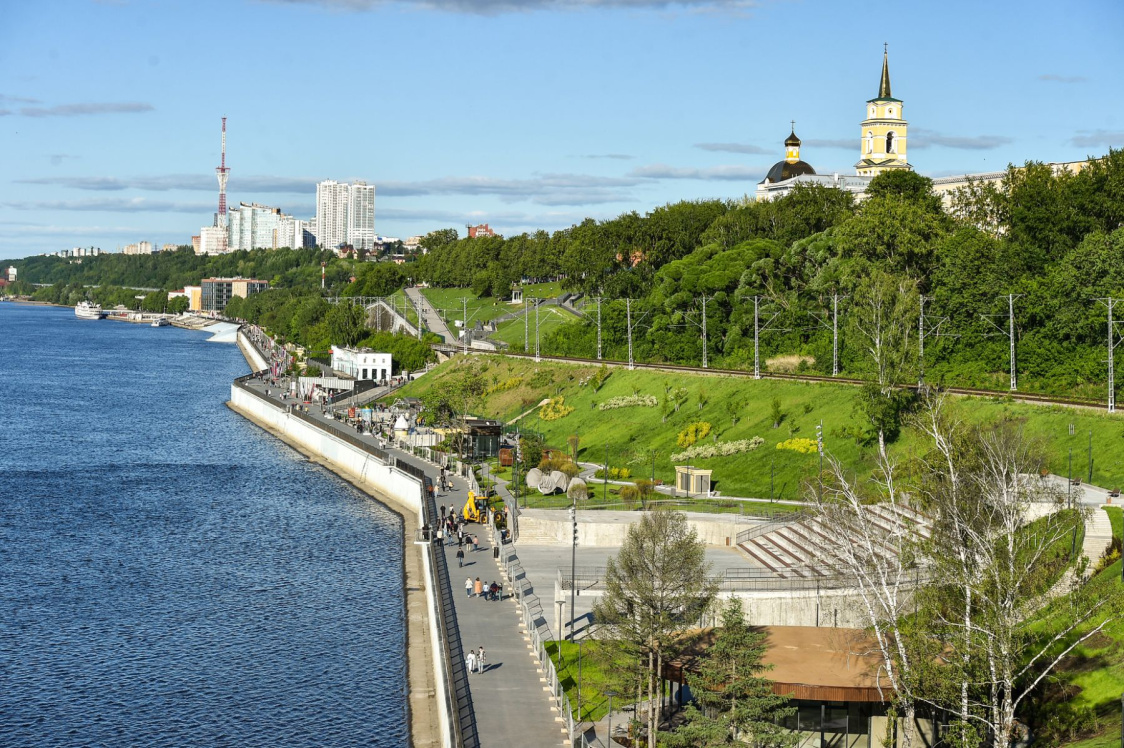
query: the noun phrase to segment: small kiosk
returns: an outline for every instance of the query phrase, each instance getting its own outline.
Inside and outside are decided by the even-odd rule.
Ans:
[[[711,478],[712,470],[699,468],[691,466],[676,466],[676,494],[682,492],[689,496],[708,496],[711,490]]]

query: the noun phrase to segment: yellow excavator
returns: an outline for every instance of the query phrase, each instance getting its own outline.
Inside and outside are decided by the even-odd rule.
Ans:
[[[488,499],[483,496],[477,496],[471,489],[468,493],[468,497],[462,511],[463,518],[468,522],[484,523],[487,517]]]

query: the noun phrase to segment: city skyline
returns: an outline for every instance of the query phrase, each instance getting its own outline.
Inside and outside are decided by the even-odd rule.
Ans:
[[[883,42],[888,42],[894,88],[911,123],[910,161],[920,173],[935,176],[1003,169],[1008,162],[1077,160],[1124,145],[1124,99],[1116,72],[1123,64],[1124,9],[1108,0],[1060,7],[1038,2],[998,8],[957,2],[888,12],[883,4],[617,0],[368,2],[367,1],[200,3],[189,7],[123,2],[70,2],[8,9],[0,38],[0,138],[6,145],[0,191],[0,258],[10,259],[77,246],[113,247],[138,241],[186,244],[215,213],[220,117],[228,116],[228,204],[265,203],[303,220],[315,215],[317,182],[363,180],[378,189],[377,233],[403,237],[443,227],[488,223],[501,233],[563,228],[588,216],[600,219],[681,199],[750,196],[770,165],[782,158],[791,119],[803,142],[802,157],[822,173],[854,174],[865,101],[877,94]],[[206,40],[216,21],[224,26],[225,50]]]

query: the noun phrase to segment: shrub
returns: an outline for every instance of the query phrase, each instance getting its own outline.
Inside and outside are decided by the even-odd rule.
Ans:
[[[520,375],[494,384],[485,390],[484,395],[485,397],[516,388],[522,384],[524,380]]]
[[[777,449],[794,451],[805,454],[814,454],[818,452],[816,440],[805,438],[791,438],[776,444]]]
[[[598,410],[604,411],[621,408],[632,407],[654,407],[658,405],[658,401],[656,397],[649,395],[634,395],[632,396],[620,396],[614,397],[598,405]]]
[[[712,427],[709,422],[701,421],[689,424],[686,428],[677,435],[677,445],[682,448],[687,448],[692,446],[710,434]]]
[[[601,388],[610,375],[610,371],[607,365],[603,364],[594,375],[591,381],[593,389],[596,393]]]
[[[305,368],[304,376],[313,377],[317,377],[321,376],[322,372],[321,368],[316,365],[310,365]]]
[[[695,446],[671,455],[671,460],[675,462],[681,462],[694,459],[702,459],[729,456],[755,450],[764,443],[764,439],[758,436],[749,439]]]
[[[609,471],[609,480],[626,480],[631,478],[631,472],[629,468],[621,467],[611,467]],[[605,472],[603,468],[597,470],[594,477],[600,479],[605,479]]]
[[[539,409],[539,417],[544,421],[551,421],[558,420],[573,412],[574,407],[565,405],[564,396],[558,396],[551,399]]]

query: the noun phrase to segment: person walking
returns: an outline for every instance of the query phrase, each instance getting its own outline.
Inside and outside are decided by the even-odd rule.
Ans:
[[[465,587],[466,591],[466,597],[471,597],[473,592],[474,586],[472,579],[470,577],[466,577]]]
[[[473,550],[475,552],[479,550],[478,543],[478,537],[474,534],[471,539],[472,540]]]
[[[479,672],[484,672],[487,665],[486,654],[485,650],[483,646],[481,646],[478,652],[477,657],[477,666]]]
[[[470,674],[476,671],[477,666],[478,662],[477,657],[475,650],[473,650],[466,656],[466,663],[467,669]]]
[[[483,589],[483,584],[479,577],[476,577],[474,584],[474,592],[477,597],[480,597]]]
[[[456,557],[458,561],[458,568],[463,568],[463,564],[465,555],[463,548],[458,548],[456,553]]]

